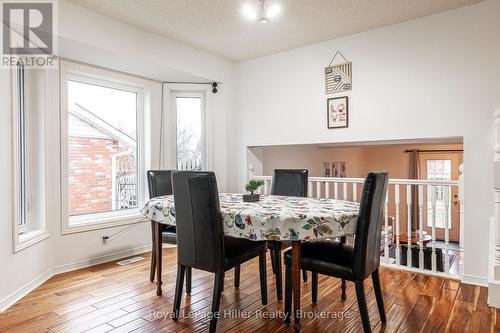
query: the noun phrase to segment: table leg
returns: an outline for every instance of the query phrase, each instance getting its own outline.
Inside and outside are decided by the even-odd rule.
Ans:
[[[156,223],[155,237],[156,247],[156,258],[157,280],[157,290],[156,292],[158,296],[162,296],[162,291],[161,287],[162,283],[162,224],[157,222]]]
[[[300,329],[300,314],[301,284],[301,269],[300,265],[301,251],[301,241],[292,241],[292,280],[293,302],[294,324],[294,328],[297,333]]]

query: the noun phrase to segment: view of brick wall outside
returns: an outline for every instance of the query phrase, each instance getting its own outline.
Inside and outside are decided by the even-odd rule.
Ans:
[[[69,141],[69,164],[68,177],[69,187],[68,194],[69,210],[68,212],[70,216],[97,212],[108,211],[112,210],[112,190],[112,155],[119,152],[118,142],[112,139],[70,136]]]

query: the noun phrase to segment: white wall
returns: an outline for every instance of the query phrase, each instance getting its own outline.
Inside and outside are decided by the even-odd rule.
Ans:
[[[47,222],[51,237],[13,255],[12,248],[12,170],[11,149],[12,141],[10,99],[10,74],[8,70],[0,70],[0,103],[1,107],[0,122],[0,151],[3,157],[0,162],[0,169],[3,175],[0,181],[0,209],[2,216],[0,227],[0,311],[53,273],[62,271],[142,250],[150,246],[150,223],[144,223],[121,235],[107,246],[101,246],[101,235],[114,233],[124,228],[122,227],[61,236],[61,224],[59,194],[59,180],[60,169],[58,140],[59,126],[58,70],[50,71],[52,83],[48,90],[49,106],[47,120],[48,143],[47,158],[49,162],[47,170],[48,191],[47,198]],[[213,156],[214,168],[220,180],[221,191],[225,190],[226,160],[226,108],[232,103],[230,99],[233,80],[234,65],[222,59],[141,30],[66,2],[59,0],[59,56],[160,81],[218,82],[222,84],[219,93],[214,96],[214,132],[217,136],[213,140],[216,149]],[[152,105],[151,125],[149,138],[154,145],[159,139],[160,84],[151,92],[156,95],[157,103]],[[157,151],[151,154],[151,167],[158,167]]]
[[[488,220],[492,213],[492,111],[500,106],[500,45],[499,41],[500,21],[500,1],[488,0],[478,4],[439,14],[240,63],[237,67],[236,114],[232,116],[233,127],[231,150],[234,157],[229,161],[229,170],[239,170],[230,180],[230,190],[243,190],[246,174],[247,146],[257,146],[304,143],[345,142],[448,137],[463,137],[465,154],[465,276],[468,281],[487,283],[488,243],[484,241],[488,228]],[[325,103],[323,70],[338,49],[353,62],[353,91],[348,94],[350,98],[350,126],[346,129],[327,129]]]

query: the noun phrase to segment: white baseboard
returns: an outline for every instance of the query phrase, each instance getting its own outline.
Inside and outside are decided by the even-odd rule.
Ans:
[[[32,291],[55,275],[88,267],[116,260],[142,253],[151,251],[151,244],[127,250],[117,252],[103,256],[88,259],[73,263],[62,265],[48,270],[31,281],[13,293],[1,300],[0,301],[0,313],[2,313]]]
[[[0,313],[5,311],[29,293],[39,286],[45,282],[53,276],[52,269],[49,269],[28,283],[0,301]]]
[[[486,287],[488,287],[488,279],[489,278],[472,275],[470,275],[464,274],[462,278],[462,283],[476,285]]]
[[[151,244],[131,249],[121,251],[102,256],[91,258],[76,262],[62,265],[58,266],[53,269],[53,275],[55,275],[72,271],[97,265],[131,256],[142,253],[151,251]]]

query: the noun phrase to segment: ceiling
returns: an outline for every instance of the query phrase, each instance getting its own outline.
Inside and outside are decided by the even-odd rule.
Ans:
[[[425,16],[476,3],[483,0],[267,0],[269,4],[279,3],[282,9],[280,15],[265,24],[251,21],[241,16],[241,6],[246,3],[256,4],[259,0],[80,0],[68,0],[73,3],[130,24],[140,28],[235,62],[241,61],[339,37]]]

